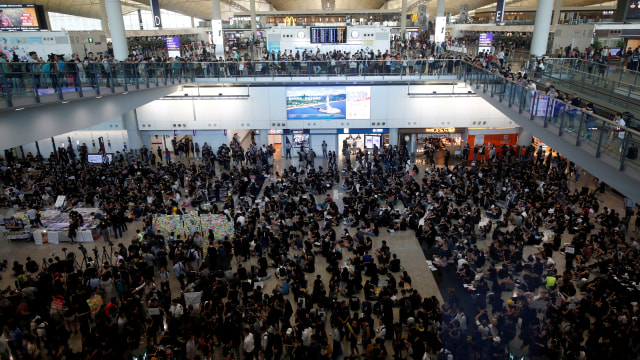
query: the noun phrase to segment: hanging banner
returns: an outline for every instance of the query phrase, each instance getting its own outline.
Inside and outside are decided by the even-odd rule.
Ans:
[[[501,25],[504,20],[504,13],[506,0],[498,0],[497,3],[496,7],[496,11],[495,24],[497,25]]]
[[[445,32],[446,22],[446,17],[442,16],[443,17],[436,17],[435,28],[435,41],[438,43],[444,42],[446,36]]]
[[[427,9],[426,5],[419,5],[418,8],[418,25],[421,31],[426,31],[428,27],[428,22]]]
[[[468,4],[467,4],[460,5],[459,23],[467,23],[468,19],[469,6]]]
[[[154,27],[162,27],[161,16],[160,12],[159,1],[157,0],[151,0],[151,6],[153,18],[153,21]]]

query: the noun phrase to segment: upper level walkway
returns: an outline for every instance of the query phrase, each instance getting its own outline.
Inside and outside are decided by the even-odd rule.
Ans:
[[[33,106],[120,94],[149,89],[193,83],[263,83],[271,85],[304,81],[332,82],[351,81],[378,81],[391,82],[456,80],[461,60],[435,60],[430,62],[426,59],[405,59],[407,60],[343,61],[236,61],[214,62],[93,64],[92,70],[88,70],[73,63],[33,65],[33,63],[5,63],[0,66],[0,84],[2,88],[0,99],[0,109],[17,109]]]
[[[585,108],[579,108],[545,95],[541,91],[533,92],[514,82],[506,81],[502,76],[465,62],[458,76],[476,89],[478,94],[509,117],[526,131],[538,139],[633,200],[640,201],[640,162],[638,158],[638,146],[640,142],[640,132],[620,125]]]
[[[628,112],[634,115],[634,119],[640,119],[640,72],[637,71],[640,64],[636,62],[632,62],[626,65],[620,64],[616,65],[572,58],[546,58],[544,71],[537,70],[534,63],[530,63],[530,75],[536,81],[543,84],[547,82],[552,84],[562,92],[576,93],[582,97],[585,101],[592,102],[604,110],[602,114],[608,113],[611,118],[618,112]],[[633,123],[634,127],[640,125]]]

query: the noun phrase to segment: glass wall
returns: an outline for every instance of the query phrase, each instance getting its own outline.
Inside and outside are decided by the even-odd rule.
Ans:
[[[49,17],[51,29],[53,31],[60,31],[63,29],[70,31],[85,31],[102,30],[101,25],[100,19],[89,18],[71,15],[52,12],[49,12]]]
[[[192,28],[191,17],[170,11],[161,9],[161,14],[163,29]],[[128,14],[124,15],[124,20],[125,30],[140,30],[140,21],[137,10]],[[151,11],[145,10],[141,11],[143,27],[144,30],[151,30],[155,29],[153,26],[153,17]],[[202,19],[194,18],[194,25],[197,26]]]

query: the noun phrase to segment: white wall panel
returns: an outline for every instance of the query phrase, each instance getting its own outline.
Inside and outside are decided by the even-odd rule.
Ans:
[[[327,151],[334,151],[338,152],[337,145],[337,134],[313,134],[310,136],[311,142],[311,146],[315,152],[318,158],[322,157],[322,145],[323,139],[327,144]]]

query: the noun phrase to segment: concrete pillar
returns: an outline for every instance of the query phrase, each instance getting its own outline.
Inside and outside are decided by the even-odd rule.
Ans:
[[[539,57],[546,54],[549,33],[553,9],[553,0],[539,0],[536,13],[533,36],[530,49],[530,55]]]
[[[438,0],[437,2],[436,17],[443,17],[445,12],[445,0]]]
[[[193,17],[191,17],[191,27],[194,28],[196,27],[195,22],[195,18]]]
[[[389,131],[389,144],[390,146],[394,146],[398,145],[398,129],[396,128],[390,128]]]
[[[256,11],[255,0],[250,0],[250,12],[251,30],[252,40],[255,40],[257,37],[256,13]]]
[[[123,15],[120,0],[104,0],[108,21],[110,34],[112,40],[114,56],[117,61],[125,61],[128,57],[128,49],[123,18]]]
[[[258,144],[261,148],[263,144],[265,147],[269,145],[269,140],[268,142],[269,134],[269,130],[267,129],[260,129],[259,131]]]
[[[127,143],[127,149],[134,150],[137,154],[140,148],[141,149],[143,145],[143,141],[138,127],[137,114],[135,109],[129,111],[122,114],[122,121],[125,129],[126,129],[128,138]]]
[[[519,131],[518,139],[517,144],[519,146],[528,146],[532,144],[533,139],[531,134],[523,129],[524,128],[520,128]]]
[[[212,0],[213,8],[213,12],[211,21],[212,25],[212,37],[213,41],[214,53],[216,57],[224,57],[224,42],[223,37],[222,22],[220,4],[220,0]]]
[[[560,17],[562,2],[562,0],[555,0],[554,7],[552,23],[553,31],[555,31],[555,27],[558,25]]]
[[[406,21],[407,15],[407,0],[402,0],[401,15],[401,24],[400,32],[401,40],[405,38],[406,31],[406,27],[407,19]]]

